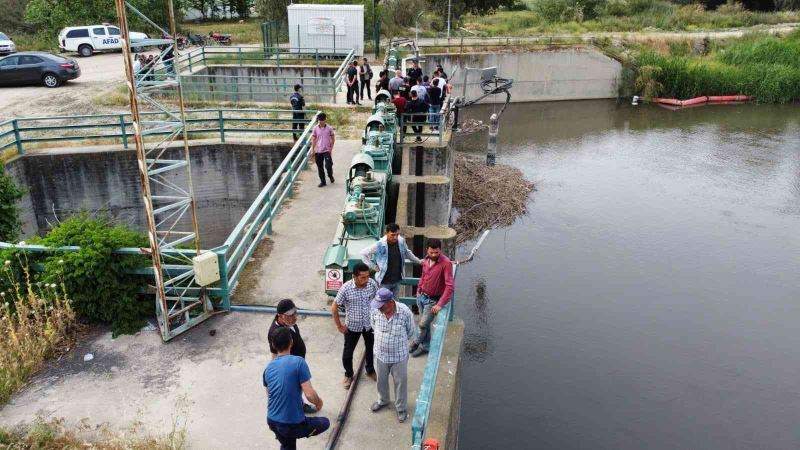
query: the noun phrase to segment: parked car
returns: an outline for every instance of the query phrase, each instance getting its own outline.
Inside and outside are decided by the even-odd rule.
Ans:
[[[52,88],[58,87],[67,81],[78,78],[81,73],[79,66],[75,60],[69,59],[43,52],[20,52],[0,59],[0,85],[7,85],[42,84],[47,87]]]
[[[122,49],[120,37],[120,31],[118,27],[108,24],[98,25],[74,27],[68,27],[61,30],[58,38],[59,42],[59,46],[62,51],[76,52],[83,57],[88,57],[99,51],[118,51]],[[143,40],[148,39],[147,34],[130,31],[130,39],[132,43]]]
[[[0,32],[0,55],[15,53],[16,51],[16,47],[13,41],[4,33]]]

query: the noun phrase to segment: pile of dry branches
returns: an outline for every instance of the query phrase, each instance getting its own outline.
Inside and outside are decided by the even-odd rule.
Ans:
[[[519,169],[505,165],[487,166],[482,159],[470,158],[459,154],[455,161],[455,172],[453,192],[453,204],[459,213],[454,227],[457,231],[456,242],[461,243],[476,238],[482,231],[497,227],[510,225],[520,216],[526,214],[528,196],[535,188],[533,183],[527,180]]]

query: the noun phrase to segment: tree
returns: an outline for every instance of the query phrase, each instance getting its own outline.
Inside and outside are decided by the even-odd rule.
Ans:
[[[39,29],[51,34],[55,34],[64,27],[97,24],[106,22],[117,23],[117,15],[114,3],[108,0],[30,0],[25,10],[25,18],[32,25]],[[168,23],[168,13],[166,0],[130,0],[133,5],[166,30]],[[128,12],[129,25],[137,31],[146,31],[152,35],[155,31],[135,14]],[[183,0],[173,0],[176,18],[180,18],[183,8]]]
[[[0,30],[1,30],[7,33],[20,31],[31,32],[36,30],[25,22],[24,17],[25,10],[28,0],[0,0],[0,11],[3,11],[0,15]]]

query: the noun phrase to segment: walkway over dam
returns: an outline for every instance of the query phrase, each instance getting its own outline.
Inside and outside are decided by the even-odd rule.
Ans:
[[[267,330],[274,315],[240,311],[238,305],[273,307],[280,298],[292,298],[300,308],[312,312],[299,318],[298,325],[308,348],[307,360],[312,371],[312,382],[326,404],[320,413],[334,421],[347,393],[342,387],[341,355],[343,340],[329,316],[316,315],[329,309],[329,298],[325,293],[322,259],[336,229],[342,209],[345,174],[362,144],[357,140],[338,140],[333,153],[336,182],[319,189],[315,167],[308,168],[307,153],[309,143],[305,135],[283,160],[248,211],[254,219],[233,231],[241,233],[231,246],[216,247],[227,280],[235,280],[218,305],[220,313],[164,345],[157,332],[146,331],[112,339],[110,333],[96,331],[63,359],[47,369],[0,411],[0,423],[9,424],[32,420],[37,414],[65,418],[69,424],[87,418],[92,424],[107,423],[114,428],[125,428],[138,421],[148,433],[168,433],[175,417],[184,420],[189,448],[270,448],[279,447],[265,423],[266,400],[260,374],[268,361]],[[375,382],[363,376],[357,385],[337,449],[411,448],[413,421],[449,447],[456,445],[463,324],[458,318],[448,324],[446,314],[439,315],[434,341],[442,353],[409,360],[409,419],[401,425],[390,407],[374,414],[368,408],[377,398]],[[442,143],[404,145],[399,173],[395,177],[397,187],[397,218],[410,242],[422,243],[422,237],[454,237],[447,225],[449,210],[450,150],[447,137]],[[49,159],[90,149],[67,148],[26,150],[19,158]],[[325,448],[326,435],[299,442],[303,448]],[[244,135],[239,139],[228,130],[227,144],[260,144]],[[123,150],[116,146],[90,150],[110,154]],[[413,209],[427,203],[416,195],[428,196],[428,212]],[[359,362],[364,345],[359,345],[354,360]],[[83,355],[91,352],[95,359],[84,363]],[[256,223],[257,211],[268,211]],[[122,248],[121,253],[139,251]]]

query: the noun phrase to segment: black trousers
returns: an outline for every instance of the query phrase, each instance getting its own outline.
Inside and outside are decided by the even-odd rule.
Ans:
[[[329,178],[333,179],[332,168],[333,165],[331,153],[329,151],[324,153],[315,153],[315,162],[318,169],[318,173],[320,180],[322,184],[326,184],[325,173],[325,169],[327,169],[327,173]]]
[[[354,373],[353,364],[353,354],[361,335],[363,335],[365,346],[366,357],[365,366],[367,373],[374,373],[373,356],[374,334],[373,330],[358,332],[354,332],[348,329],[347,333],[344,336],[344,346],[342,360],[346,377],[353,377]]]
[[[366,86],[367,94],[369,99],[372,100],[371,94],[371,90],[370,81],[361,80],[360,83],[360,96],[363,100],[364,96],[364,90]]]
[[[359,101],[358,90],[358,85],[359,85],[358,81],[354,81],[352,85],[348,85],[347,98],[347,102],[350,103],[356,103]]]
[[[303,123],[296,122],[292,124],[292,130],[299,130],[301,133],[303,129],[305,124]],[[305,118],[305,114],[303,113],[293,113],[293,117],[292,115],[293,120],[304,120]],[[293,133],[293,137],[296,142],[299,138],[300,134],[297,133]]]

